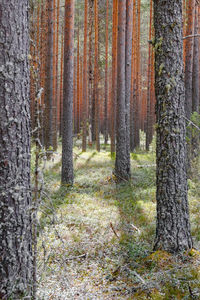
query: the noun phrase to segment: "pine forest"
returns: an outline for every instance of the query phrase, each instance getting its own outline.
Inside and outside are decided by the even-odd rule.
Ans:
[[[0,0],[0,300],[115,300],[146,299],[159,300],[200,299],[200,0]]]

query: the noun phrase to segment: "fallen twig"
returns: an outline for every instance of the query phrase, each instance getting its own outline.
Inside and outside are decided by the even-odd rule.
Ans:
[[[110,226],[117,238],[119,239],[119,237],[114,228],[112,222],[110,222]]]

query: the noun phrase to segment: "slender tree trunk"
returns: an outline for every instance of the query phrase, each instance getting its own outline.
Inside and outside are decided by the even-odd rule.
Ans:
[[[193,63],[192,82],[192,112],[199,112],[199,38],[194,36],[193,58]],[[194,35],[197,35],[198,33],[198,6],[196,3],[195,8],[195,18],[194,31]]]
[[[60,132],[60,136],[62,136],[63,120],[63,77],[64,61],[64,25],[62,29],[61,47],[61,52],[60,69],[60,98],[59,96],[60,100],[60,130],[59,128]]]
[[[135,87],[136,83],[135,82],[136,64],[135,54],[136,44],[136,0],[133,0],[133,29],[132,48],[132,57],[131,83],[131,90],[130,109],[130,151],[133,152],[135,147],[135,136],[134,138],[135,130],[135,106]]]
[[[57,35],[56,48],[56,94],[57,112],[57,124],[56,129],[59,133],[60,135],[60,125],[61,121],[60,117],[61,113],[60,100],[60,89],[59,91],[60,81],[61,79],[59,75],[59,36],[60,18],[60,0],[57,0],[57,32],[56,37]],[[62,45],[61,43],[61,47],[62,49]]]
[[[106,34],[105,51],[105,94],[104,111],[104,141],[106,145],[108,141],[108,94],[109,88],[108,83],[109,85],[108,78],[108,31],[109,13],[109,0],[106,0]]]
[[[127,151],[127,139],[126,118],[126,86],[125,69],[126,71],[125,65],[126,61],[125,57],[126,47],[125,43],[126,39],[126,0],[118,0],[118,36],[117,59],[117,103],[116,122],[117,126],[116,127],[116,151],[115,170],[115,174],[117,178],[118,182],[129,180],[130,176],[130,162],[128,158]]]
[[[84,45],[83,64],[83,125],[82,144],[82,150],[83,152],[86,151],[87,139],[87,114],[88,96],[88,91],[87,72],[87,31],[88,25],[87,27],[88,21],[88,0],[85,0],[85,11],[84,30]]]
[[[137,31],[136,50],[136,92],[135,99],[136,97],[135,106],[135,132],[134,136],[135,140],[135,147],[139,147],[140,145],[140,119],[141,93],[141,80],[140,75],[141,77],[140,71],[141,73],[140,66],[140,19],[141,15],[140,11],[141,7],[141,0],[137,0]]]
[[[33,278],[32,253],[32,237],[31,210],[32,206],[31,199],[30,174],[30,105],[29,101],[30,93],[30,78],[28,57],[29,53],[29,30],[28,26],[29,6],[28,0],[7,0],[0,3],[0,26],[1,38],[0,57],[1,61],[0,74],[0,156],[0,218],[1,222],[0,231],[0,299],[19,299],[32,296]]]
[[[117,39],[118,15],[118,2],[117,0],[113,0],[113,16],[112,35],[112,101],[111,120],[111,155],[113,155],[115,151],[115,130],[116,108],[116,104],[117,92],[116,94],[117,88]]]
[[[125,115],[126,127],[126,142],[127,162],[127,173],[130,174],[130,107],[131,87],[131,73],[132,67],[131,69],[132,63],[132,48],[133,28],[133,0],[126,0],[126,32],[125,49],[126,53],[125,54],[125,86],[126,90],[125,99],[125,109],[126,117]]]
[[[64,92],[63,99],[63,129],[62,134],[63,132],[62,141],[62,184],[73,184],[73,83],[74,61],[74,0],[65,0],[65,26],[64,49],[64,77],[63,94]]]
[[[94,61],[95,59],[94,66],[94,88],[95,106],[95,129],[96,143],[96,147],[97,151],[100,151],[100,147],[99,130],[99,104],[98,85],[99,76],[98,63],[99,56],[98,43],[98,4],[98,0],[94,0],[94,7],[95,25],[95,56]]]
[[[186,50],[185,57],[185,106],[186,116],[189,120],[192,110],[192,79],[193,53],[193,49],[194,39],[192,38],[187,38],[185,42],[185,52]],[[193,35],[194,21],[194,16],[195,0],[188,0],[188,19],[186,32],[186,36],[191,35]]]
[[[146,151],[149,151],[150,140],[151,134],[151,127],[150,116],[151,98],[151,70],[152,72],[151,63],[151,45],[149,42],[148,60],[148,65],[147,84],[147,114],[146,133]],[[153,1],[151,0],[150,3],[150,14],[149,33],[149,41],[152,39],[152,17],[153,5]]]
[[[53,0],[48,0],[47,5],[48,3],[48,20],[47,22],[48,26],[47,47],[47,51],[46,69],[45,96],[45,126],[46,130],[45,139],[45,143],[46,149],[48,149],[53,146]]]
[[[81,133],[80,132],[80,46],[79,33],[79,29],[78,27],[77,46],[77,95],[76,99],[77,103],[77,109],[76,107],[77,113],[76,117],[77,127],[76,125],[77,129],[77,134]]]
[[[187,188],[186,161],[186,146],[185,135],[186,137],[184,102],[185,98],[184,93],[183,47],[182,32],[182,0],[154,0],[154,17],[155,39],[156,44],[155,53],[155,87],[157,103],[157,107],[156,111],[157,117],[157,192],[156,196],[157,200],[157,219],[156,236],[154,249],[165,250],[171,252],[177,252],[186,250],[192,247],[192,240],[190,232],[190,227]]]
[[[57,31],[56,30],[57,26],[56,25],[57,21],[56,14],[57,9],[56,8],[57,0],[53,0],[53,148],[55,152],[57,149],[57,71],[57,65],[56,67],[57,59],[57,55],[56,51],[57,47],[56,45],[57,41],[57,37],[56,35]]]

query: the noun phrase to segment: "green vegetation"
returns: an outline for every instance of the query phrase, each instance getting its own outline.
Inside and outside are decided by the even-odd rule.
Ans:
[[[153,152],[147,153],[139,151],[131,156],[132,176],[131,182],[116,187],[115,179],[112,174],[114,163],[106,149],[99,153],[92,149],[85,153],[80,152],[80,148],[76,145],[74,154],[75,176],[75,182],[74,187],[60,187],[60,169],[61,165],[59,152],[47,164],[47,169],[45,173],[45,192],[50,197],[45,197],[43,206],[40,215],[40,236],[38,244],[39,254],[38,270],[41,276],[39,286],[39,299],[161,299],[200,299],[200,253],[196,250],[176,256],[160,251],[152,253],[155,230],[156,205],[155,168],[155,156]],[[189,191],[192,231],[195,243],[195,248],[199,248],[200,234],[200,220],[199,216],[200,196],[199,179],[196,174],[189,182]],[[200,162],[194,164],[199,171]]]

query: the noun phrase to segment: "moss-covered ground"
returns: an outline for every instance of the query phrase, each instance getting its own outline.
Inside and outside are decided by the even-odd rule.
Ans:
[[[61,155],[59,150],[48,163],[45,170],[45,195],[39,216],[40,221],[38,245],[38,299],[155,299],[200,299],[200,254],[198,250],[200,246],[200,199],[199,172],[198,163],[196,163],[193,178],[189,180],[189,194],[191,217],[192,233],[196,250],[174,256],[160,251],[152,253],[155,231],[156,220],[155,175],[155,152],[148,153],[139,151],[131,155],[132,177],[131,182],[116,187],[112,173],[114,166],[114,162],[107,148],[98,153],[92,148],[83,154],[79,148],[75,146],[74,153],[75,181],[73,187],[61,187],[60,183]]]

